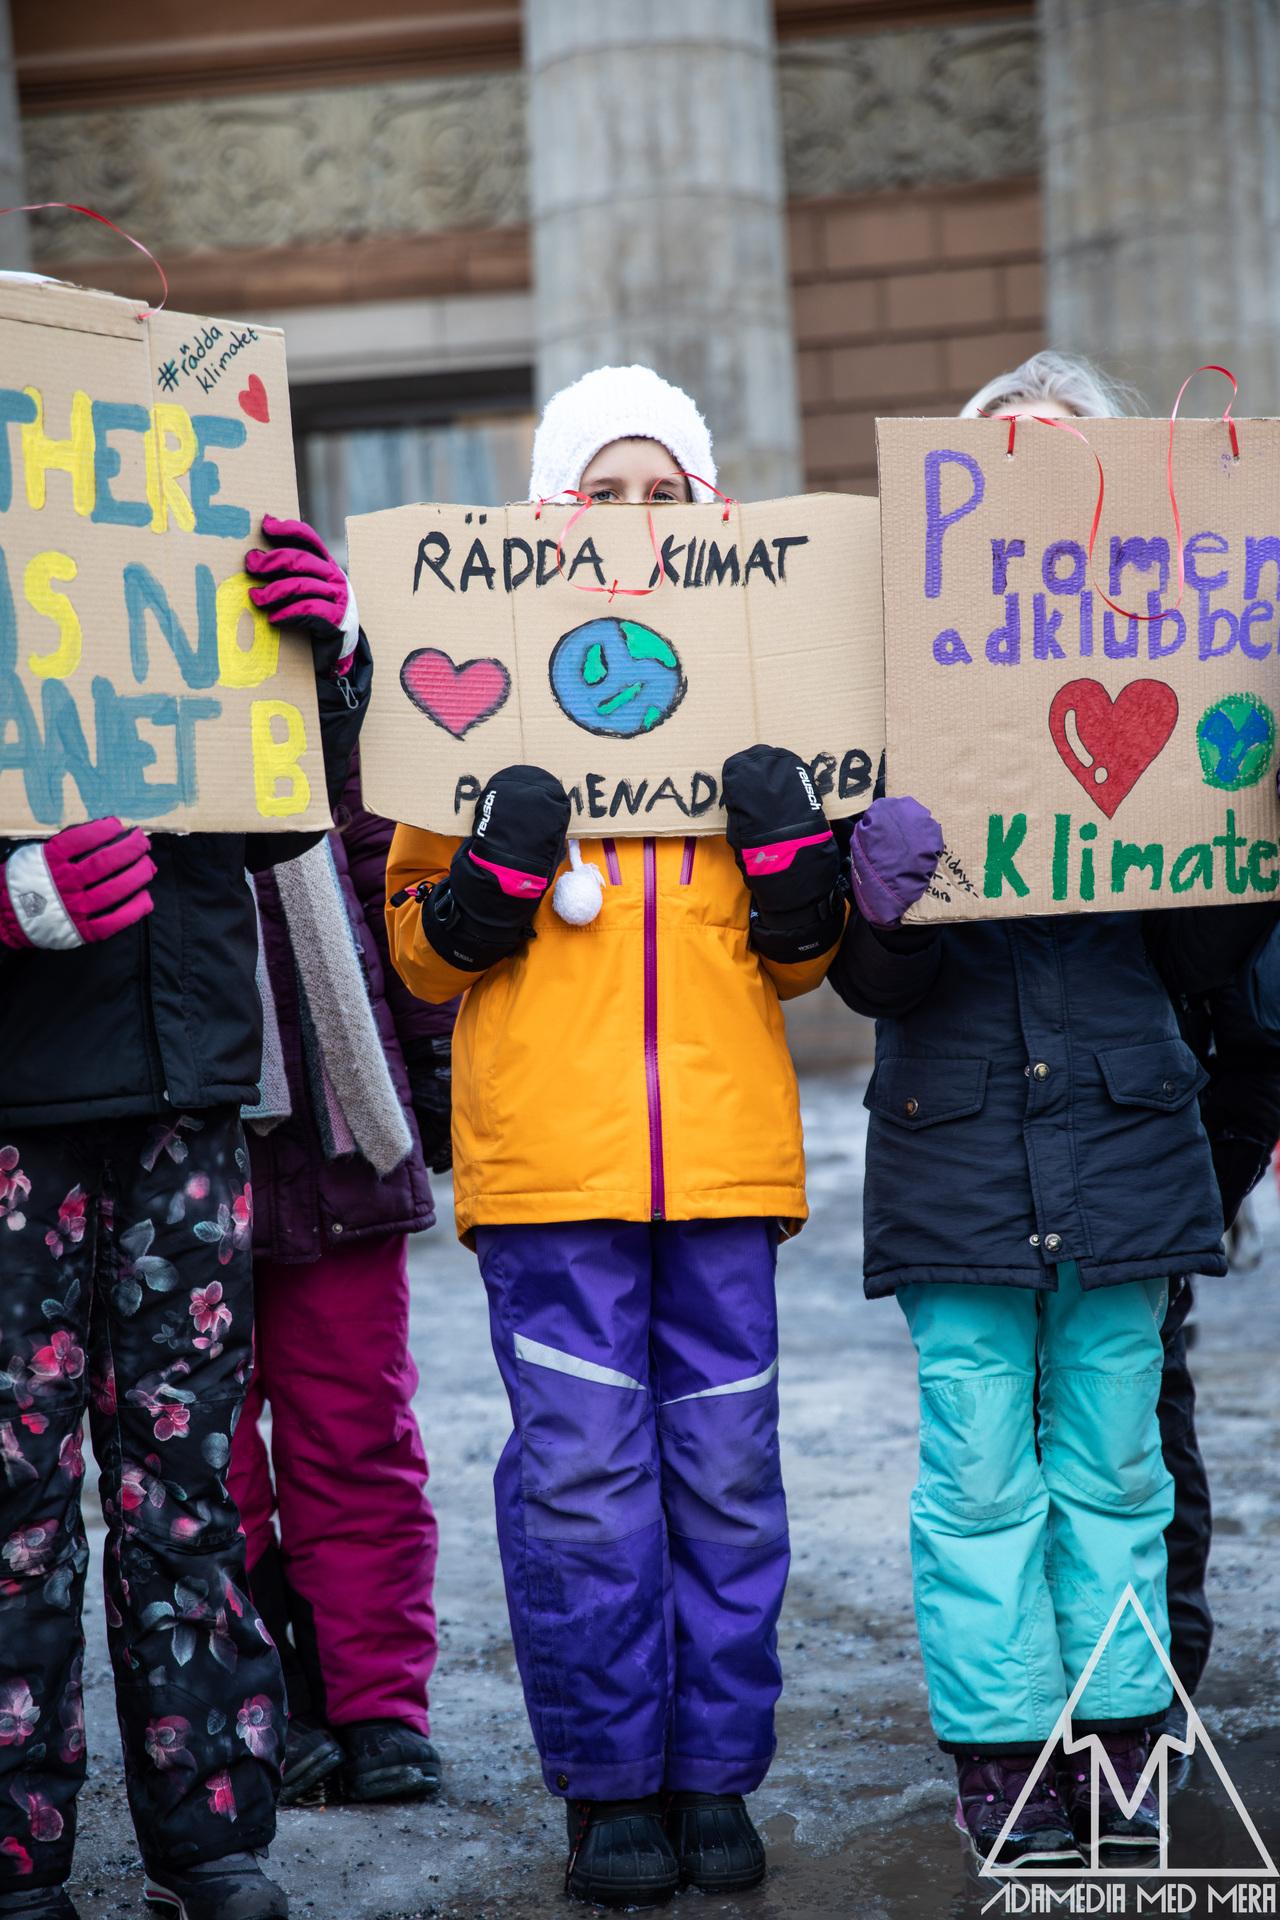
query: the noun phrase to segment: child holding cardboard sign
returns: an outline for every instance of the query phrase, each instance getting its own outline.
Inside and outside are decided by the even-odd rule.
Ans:
[[[0,1092],[0,1285],[5,1340],[0,1402],[3,1631],[0,1635],[0,1916],[76,1920],[67,1889],[85,1763],[80,1615],[88,1555],[80,1504],[86,1407],[101,1473],[107,1618],[129,1797],[152,1904],[186,1920],[284,1920],[288,1902],[257,1862],[273,1835],[287,1718],[279,1658],[247,1589],[244,1536],[225,1476],[253,1352],[252,1191],[239,1109],[256,1099],[263,1017],[255,986],[256,918],[244,872],[290,860],[310,844],[307,834],[149,836],[109,818],[71,826],[44,841],[0,842],[0,976],[6,999],[5,1067]],[[320,585],[316,535],[267,516],[266,538],[286,544],[261,566],[271,621],[303,629],[314,663],[330,804],[339,798],[368,696],[372,664],[338,568]]]
[[[869,1296],[897,1295],[919,1354],[922,1464],[910,1511],[915,1600],[934,1728],[958,1769],[958,1821],[983,1859],[1072,1870],[1097,1836],[1104,1867],[1140,1861],[1160,1848],[1161,1812],[1145,1778],[1151,1738],[1171,1703],[1164,1540],[1173,1505],[1157,1416],[1168,1286],[1182,1272],[1225,1273],[1218,1181],[1195,1097],[1207,1078],[1180,1032],[1175,997],[1223,985],[1265,928],[1256,908],[1085,915],[911,928],[901,918],[928,890],[944,846],[938,824],[913,798],[878,798],[853,830],[851,864],[855,910],[829,978],[843,1000],[878,1020],[865,1184],[865,1276]],[[984,390],[996,413],[1063,417],[1114,410],[1104,383],[1055,354]],[[1096,1740],[1107,1761],[1099,1774],[1085,1748],[1059,1748],[1069,1707],[1071,1735]]]
[[[486,785],[467,840],[399,827],[387,869],[392,956],[421,996],[441,1002],[465,990],[454,1049],[455,1197],[459,1233],[478,1250],[515,1427],[497,1471],[498,1522],[516,1652],[547,1788],[569,1801],[569,1893],[619,1906],[664,1900],[682,1883],[722,1892],[757,1883],[765,1851],[743,1804],[771,1764],[779,1673],[775,1633],[790,1558],[777,1441],[776,1243],[806,1217],[798,1096],[779,1003],[820,983],[845,919],[836,846],[807,774],[794,755],[756,745],[725,764],[728,838],[600,841],[565,858],[571,804],[559,782],[539,767],[508,767]],[[534,447],[533,497],[579,488],[596,503],[686,499],[715,475],[708,432],[692,402],[647,369],[599,369],[549,402]]]

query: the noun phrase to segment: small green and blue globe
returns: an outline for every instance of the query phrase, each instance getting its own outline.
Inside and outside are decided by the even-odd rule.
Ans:
[[[643,624],[620,617],[600,617],[563,634],[551,655],[550,676],[554,696],[568,718],[587,731],[616,738],[631,738],[650,731],[668,719],[684,695],[687,686],[676,651],[664,637]]]
[[[1234,693],[1219,699],[1203,713],[1197,728],[1197,745],[1204,783],[1228,792],[1239,791],[1259,781],[1271,766],[1276,740],[1276,721],[1270,708],[1253,693]]]

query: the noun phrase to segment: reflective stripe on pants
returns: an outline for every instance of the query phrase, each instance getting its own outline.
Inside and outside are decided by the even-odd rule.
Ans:
[[[646,1224],[603,1222],[479,1229],[476,1243],[489,1296],[494,1347],[511,1403],[514,1429],[495,1474],[499,1534],[516,1652],[546,1782],[551,1791],[583,1798],[619,1798],[670,1790],[751,1792],[765,1776],[774,1749],[773,1710],[781,1686],[775,1634],[790,1557],[777,1439],[776,1233],[766,1220]]]

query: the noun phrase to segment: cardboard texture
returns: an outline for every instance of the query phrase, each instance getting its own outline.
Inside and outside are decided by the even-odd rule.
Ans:
[[[675,507],[513,506],[497,510],[420,504],[348,521],[351,576],[376,663],[372,704],[362,736],[362,772],[367,803],[394,819],[444,832],[467,832],[484,780],[507,764],[536,763],[556,773],[571,794],[575,831],[619,836],[722,833],[719,774],[728,754],[763,740],[803,755],[832,818],[867,806],[882,752],[883,703],[877,507],[874,499],[817,495],[747,504]]]
[[[276,633],[249,604],[242,555],[259,536],[261,512],[295,515],[297,503],[283,338],[277,330],[162,311],[140,317],[137,303],[90,290],[0,282],[0,833],[37,836],[86,818],[110,815],[167,830],[284,830],[323,827],[328,813],[310,646],[302,636]]]
[[[1099,478],[1090,450],[1069,433],[1032,421],[1019,422],[1010,459],[1007,421],[882,420],[877,423],[883,520],[888,790],[924,801],[942,823],[947,851],[933,887],[911,919],[949,920],[1223,904],[1275,895],[1280,815],[1275,786],[1280,612],[1280,421],[1240,421],[1238,462],[1221,421],[1178,420],[1172,473],[1182,522],[1185,586],[1179,601],[1178,547],[1167,481],[1168,422],[1091,419],[1080,426],[1105,471],[1105,497],[1091,569],[1085,561]]]

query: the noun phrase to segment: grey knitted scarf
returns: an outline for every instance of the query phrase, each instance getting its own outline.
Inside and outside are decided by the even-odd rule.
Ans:
[[[305,1028],[315,1050],[317,1117],[330,1157],[350,1150],[347,1137],[381,1177],[391,1172],[412,1150],[412,1137],[387,1063],[331,848],[327,839],[300,856],[274,869],[300,986]],[[278,1025],[264,998],[264,1067],[261,1106],[245,1114],[265,1127],[273,1122],[268,1104],[278,1081],[268,1050],[272,1028],[283,1074]]]

